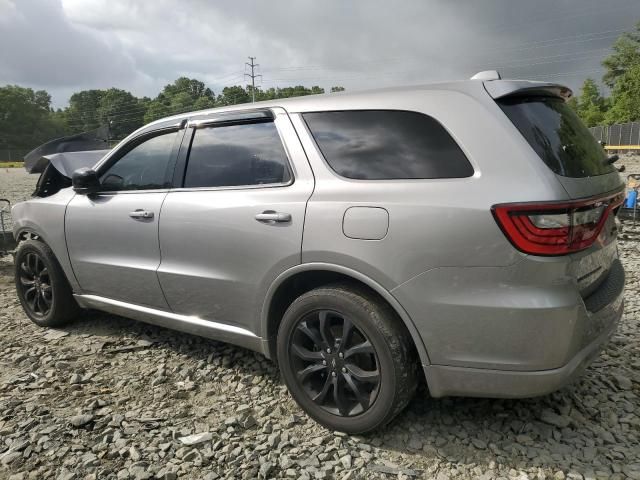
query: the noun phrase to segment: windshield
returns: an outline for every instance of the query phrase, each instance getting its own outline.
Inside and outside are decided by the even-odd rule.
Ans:
[[[574,112],[561,98],[536,96],[534,97],[511,97],[499,99],[497,103],[549,168],[559,175],[570,177],[586,177],[607,174],[615,171],[614,166],[606,164],[606,156],[605,152]]]

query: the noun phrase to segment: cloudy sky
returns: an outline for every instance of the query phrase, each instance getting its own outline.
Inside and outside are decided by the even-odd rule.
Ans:
[[[480,70],[497,68],[507,77],[559,81],[576,89],[588,75],[599,80],[602,74],[600,62],[617,36],[640,20],[640,0],[475,0],[355,1],[281,0],[258,1],[156,0],[143,2],[131,0],[0,0],[0,84],[17,84],[50,91],[55,107],[65,106],[71,93],[83,89],[116,87],[153,98],[163,86],[180,76],[198,77],[217,93],[226,85],[244,84],[247,56],[256,56],[264,88],[299,84],[329,87],[340,84],[349,90],[465,78]]]

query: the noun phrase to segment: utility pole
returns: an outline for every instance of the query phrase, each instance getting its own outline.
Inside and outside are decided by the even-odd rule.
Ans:
[[[255,78],[258,77],[262,78],[262,75],[256,75],[255,72],[255,67],[259,66],[259,64],[254,63],[256,57],[253,57],[249,56],[248,58],[250,59],[251,63],[246,62],[245,64],[250,67],[251,67],[251,74],[244,73],[246,74],[243,75],[250,77],[252,82],[252,103],[255,103]]]

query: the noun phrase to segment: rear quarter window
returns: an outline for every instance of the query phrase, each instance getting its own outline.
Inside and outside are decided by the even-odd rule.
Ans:
[[[571,108],[561,98],[540,96],[500,98],[497,103],[546,165],[557,175],[576,178],[603,175],[615,171],[614,166],[605,163],[606,155],[603,149]]]
[[[303,116],[311,133],[330,167],[338,174],[346,178],[367,180],[459,178],[473,176],[474,170],[462,150],[440,123],[431,117],[417,112],[377,110],[307,112]]]

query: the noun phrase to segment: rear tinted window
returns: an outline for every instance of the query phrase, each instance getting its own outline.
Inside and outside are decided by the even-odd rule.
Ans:
[[[189,154],[184,183],[184,187],[209,187],[242,186],[287,183],[291,178],[286,155],[274,122],[257,123],[196,129]]]
[[[369,110],[371,111],[340,111],[307,113],[303,115],[310,130],[330,167],[338,174],[348,178],[373,180],[388,179],[422,179],[467,177],[473,175],[473,168],[460,148],[440,123],[431,117],[417,112]]]
[[[601,175],[615,171],[613,166],[604,163],[606,156],[604,151],[574,112],[562,99],[551,97],[532,97],[526,98],[514,97],[497,100],[501,108],[549,168],[557,174],[568,177],[584,177]]]

